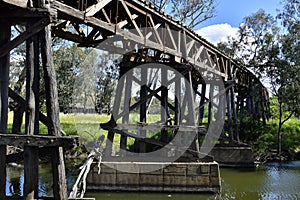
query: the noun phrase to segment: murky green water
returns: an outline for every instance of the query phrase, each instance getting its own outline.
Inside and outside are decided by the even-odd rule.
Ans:
[[[165,200],[169,199],[178,200],[225,199],[243,199],[247,200],[260,199],[266,200],[289,199],[300,199],[300,161],[294,161],[286,164],[270,163],[252,170],[246,169],[221,169],[222,185],[222,192],[220,195],[208,194],[194,194],[164,193],[157,193],[153,192],[149,193],[135,193],[113,192],[86,193],[86,197],[94,197],[98,200]],[[8,167],[7,194],[17,193],[22,195],[22,186],[20,189],[19,183],[23,184],[23,170],[13,167]],[[40,195],[51,195],[51,191],[52,179],[48,165],[42,165],[40,171],[41,176],[39,182]],[[68,177],[69,188],[75,180],[75,177]]]

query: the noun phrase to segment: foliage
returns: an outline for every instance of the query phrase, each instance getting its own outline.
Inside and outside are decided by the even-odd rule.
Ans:
[[[215,17],[215,11],[216,7],[215,2],[214,0],[149,0],[152,4],[156,5],[158,10],[166,12],[180,22],[181,22],[185,25],[190,28],[196,28],[199,24],[208,19]],[[168,5],[170,5],[170,8],[167,8]]]
[[[76,77],[75,71],[83,61],[87,55],[87,51],[84,50],[80,48],[78,48],[76,44],[72,44],[70,48],[66,45],[61,45],[58,49],[54,51],[54,62],[57,74],[58,95],[59,97],[58,102],[59,100],[60,111],[66,113],[70,112],[70,110],[72,106],[72,100],[73,90],[74,84]]]
[[[300,52],[299,39],[300,22],[299,11],[299,0],[283,0],[284,5],[283,9],[276,19],[261,9],[256,13],[245,18],[239,29],[239,35],[238,39],[233,38],[227,43],[219,44],[219,47],[226,51],[255,72],[258,77],[263,78],[265,82],[269,85],[270,90],[277,100],[277,104],[278,109],[273,109],[272,111],[278,111],[274,115],[278,116],[278,153],[281,154],[281,137],[283,124],[293,116],[300,116],[300,67],[299,56]],[[282,26],[278,26],[279,22],[282,22]]]

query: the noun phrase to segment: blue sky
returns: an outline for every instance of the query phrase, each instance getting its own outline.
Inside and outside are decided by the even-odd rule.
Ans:
[[[279,9],[281,0],[216,0],[217,7],[216,8],[216,14],[217,16],[204,22],[200,25],[196,31],[199,35],[216,45],[219,41],[226,41],[228,36],[234,36],[236,33],[240,24],[243,20],[243,18],[252,14],[256,12],[260,9],[264,9],[266,12],[271,14],[275,16],[277,13],[276,9]]]
[[[227,23],[234,27],[238,27],[244,17],[256,12],[260,9],[264,9],[268,13],[270,13],[276,15],[276,9],[280,8],[280,0],[216,0],[217,7],[216,8],[216,17],[205,22],[198,28],[200,28],[215,24],[220,24]]]

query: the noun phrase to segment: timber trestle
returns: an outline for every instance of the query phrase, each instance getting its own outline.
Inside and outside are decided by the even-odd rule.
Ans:
[[[52,37],[59,37],[77,43],[83,47],[96,47],[114,53],[123,55],[120,65],[120,76],[111,121],[100,126],[108,131],[108,135],[105,155],[110,157],[114,154],[120,157],[127,157],[112,151],[116,133],[120,135],[119,149],[134,153],[144,153],[168,146],[166,154],[185,153],[177,148],[181,141],[190,139],[185,135],[197,133],[188,141],[191,145],[186,147],[191,159],[201,157],[200,146],[211,124],[220,120],[223,115],[225,124],[221,131],[220,142],[239,142],[239,135],[243,129],[244,117],[247,113],[264,122],[270,117],[268,91],[255,75],[242,65],[227,56],[194,32],[165,14],[158,11],[154,5],[138,0],[0,0],[0,138],[0,199],[6,199],[6,163],[24,159],[25,170],[24,199],[38,198],[38,158],[42,151],[52,151],[53,179],[58,181],[53,184],[55,199],[67,199],[63,153],[63,147],[71,147],[77,139],[63,136],[60,126],[57,86],[52,53]],[[21,97],[19,88],[9,89],[10,53],[24,41],[26,45],[26,97]],[[46,116],[41,112],[39,104],[40,78],[45,82],[46,108]],[[159,121],[154,123],[148,123],[147,118],[154,104],[158,107]],[[8,145],[23,147],[24,152],[20,154],[7,155]],[[8,133],[8,109],[14,112],[12,134]],[[48,126],[48,133],[44,135],[39,134],[39,121]],[[18,35],[12,39],[12,26],[23,27]],[[138,120],[133,124],[129,117],[132,112],[138,113]],[[139,88],[137,98],[133,102],[132,93],[134,86]],[[23,114],[25,113],[25,133],[21,130]],[[171,141],[176,135],[180,135],[179,140]],[[212,143],[219,139],[212,138]],[[14,102],[9,104],[9,98]],[[133,145],[128,143],[133,139]],[[171,142],[171,146],[166,145]]]

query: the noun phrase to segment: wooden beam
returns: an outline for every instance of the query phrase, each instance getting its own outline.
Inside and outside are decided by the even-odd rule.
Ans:
[[[50,10],[39,8],[35,8],[17,9],[13,8],[13,9],[5,7],[4,8],[0,8],[0,18],[5,19],[12,19],[17,18],[22,19],[20,18],[24,19],[19,21],[29,20],[23,18],[39,18],[48,17],[48,19],[51,15],[52,14],[48,11]]]
[[[98,0],[98,3],[93,5],[89,7],[85,10],[85,15],[86,17],[90,17],[94,15],[107,5],[107,4],[111,2],[113,0]]]
[[[28,0],[1,0],[1,1],[6,3],[9,4],[19,7],[23,8],[27,8],[28,2]]]
[[[17,146],[24,147],[25,145],[30,146],[42,148],[43,147],[58,147],[60,146],[69,148],[74,146],[78,141],[79,137],[77,136],[58,136],[60,137],[55,136],[39,135],[31,135],[33,136],[28,135],[12,134],[0,134],[0,146],[3,145]]]
[[[54,35],[60,38],[64,39],[78,43],[83,43],[85,42],[85,38],[83,38],[83,37],[73,33],[70,33],[72,32],[61,30],[55,28],[57,27],[53,27],[52,32]]]
[[[45,18],[40,20],[31,26],[24,32],[22,33],[13,40],[4,44],[0,49],[0,57],[5,56],[3,55],[9,54],[10,51],[15,48],[21,44],[26,40],[40,31],[51,22],[49,18]]]

